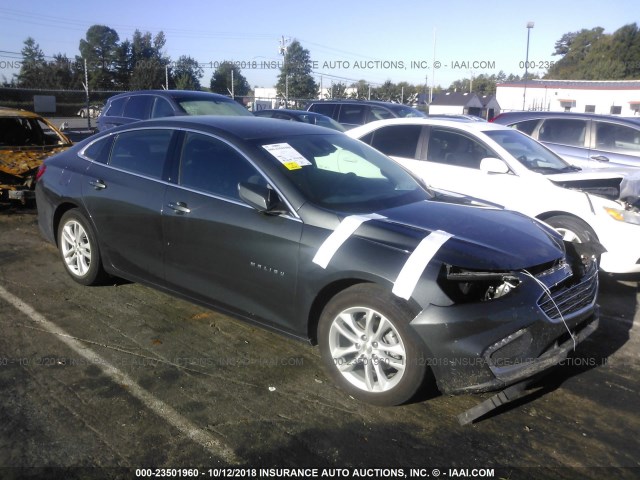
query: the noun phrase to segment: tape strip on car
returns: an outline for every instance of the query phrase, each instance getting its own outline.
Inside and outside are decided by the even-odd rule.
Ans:
[[[440,230],[433,232],[422,240],[406,261],[395,282],[392,291],[396,296],[407,300],[411,297],[419,279],[427,265],[443,244],[454,235]]]
[[[340,247],[357,229],[363,222],[373,219],[384,219],[384,216],[376,214],[368,214],[366,215],[353,215],[345,217],[338,226],[323,243],[318,250],[312,261],[324,269],[325,269],[331,259]]]

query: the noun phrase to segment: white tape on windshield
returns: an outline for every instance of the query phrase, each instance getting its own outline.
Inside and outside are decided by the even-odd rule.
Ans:
[[[312,261],[321,267],[325,269],[331,259],[340,247],[357,229],[363,222],[373,219],[383,219],[387,217],[376,214],[368,214],[366,215],[353,215],[345,217],[338,226],[323,243],[318,250]]]
[[[427,265],[443,244],[454,235],[438,230],[433,232],[422,240],[406,261],[395,282],[392,291],[396,296],[403,298],[407,300],[411,297],[421,275]]]

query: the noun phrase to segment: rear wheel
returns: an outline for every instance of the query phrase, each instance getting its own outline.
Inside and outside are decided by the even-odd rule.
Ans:
[[[338,294],[327,304],[321,316],[318,328],[318,337],[323,363],[334,382],[355,398],[377,405],[396,405],[408,401],[416,392],[423,382],[426,369],[424,346],[409,325],[412,315],[396,296],[380,287],[369,284],[360,284],[349,288]]]
[[[90,225],[85,216],[76,209],[65,212],[61,219],[58,230],[58,247],[66,270],[75,281],[84,285],[94,285],[102,282],[106,276],[101,263],[100,254],[96,238]]]

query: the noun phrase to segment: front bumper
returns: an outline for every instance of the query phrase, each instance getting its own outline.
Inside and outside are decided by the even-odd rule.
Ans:
[[[490,301],[442,307],[431,305],[414,318],[411,325],[427,346],[428,357],[424,360],[434,373],[439,389],[444,393],[481,392],[501,389],[531,377],[562,362],[574,347],[596,330],[599,322],[599,308],[595,302],[598,285],[597,270],[594,265],[579,281],[567,286],[559,285],[551,289],[554,303],[536,282],[530,278],[507,296]]]

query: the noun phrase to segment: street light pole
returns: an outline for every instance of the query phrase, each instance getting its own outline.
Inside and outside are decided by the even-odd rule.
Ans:
[[[527,84],[528,68],[529,45],[530,35],[530,31],[534,26],[534,22],[530,21],[526,24],[527,30],[527,39],[526,54],[525,67],[524,84],[523,101],[523,105],[522,110],[525,111],[526,95]]]

